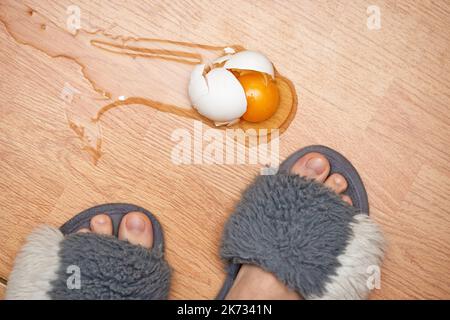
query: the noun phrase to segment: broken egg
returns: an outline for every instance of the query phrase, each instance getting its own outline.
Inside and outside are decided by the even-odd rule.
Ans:
[[[245,113],[247,104],[246,97],[244,90],[237,78],[231,72],[224,68],[216,68],[211,70],[203,76],[205,65],[197,65],[191,75],[189,87],[189,95],[193,104],[199,113],[208,118],[216,122],[227,123],[239,118]]]
[[[188,91],[193,106],[200,114],[213,121],[218,125],[225,125],[237,122],[241,117],[245,120],[251,122],[261,122],[271,117],[277,109],[279,102],[278,88],[274,79],[275,73],[272,63],[261,53],[254,51],[242,51],[234,54],[228,53],[212,62],[211,66],[207,68],[205,64],[196,65],[191,74]]]

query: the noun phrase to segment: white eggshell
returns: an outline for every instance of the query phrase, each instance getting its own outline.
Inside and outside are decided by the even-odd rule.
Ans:
[[[247,108],[247,102],[244,90],[237,78],[229,71],[224,68],[217,68],[213,69],[204,76],[199,77],[201,66],[194,69],[189,86],[189,95],[194,106],[200,114],[216,122],[231,122],[241,117],[245,112]],[[207,93],[203,92],[205,83],[207,88]]]
[[[190,79],[188,90],[189,96],[193,105],[196,105],[198,100],[203,96],[208,95],[208,86],[205,78],[203,75],[205,67],[205,64],[200,64],[195,66],[191,74]]]
[[[274,70],[273,65],[268,58],[259,52],[253,51],[242,51],[235,54],[228,58],[223,68],[230,69],[249,70],[261,72],[271,75],[274,79]]]
[[[232,56],[231,54],[227,54],[227,55],[222,56],[218,58],[213,61],[213,64],[220,64],[230,59]]]
[[[227,54],[234,54],[236,52],[234,48],[230,47],[226,47],[225,49],[224,47],[224,52]]]

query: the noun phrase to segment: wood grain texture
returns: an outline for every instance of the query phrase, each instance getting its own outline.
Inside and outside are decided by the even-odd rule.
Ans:
[[[82,27],[103,29],[119,35],[168,39],[220,46],[237,44],[266,53],[280,72],[293,82],[298,93],[299,103],[297,115],[280,140],[281,159],[302,146],[319,143],[335,148],[347,156],[359,170],[368,190],[372,216],[382,227],[389,241],[380,290],[376,290],[371,298],[450,298],[450,168],[450,3],[446,1],[377,1],[381,11],[381,30],[368,30],[366,25],[368,1],[188,1],[128,1],[124,6],[122,1],[24,1],[27,5],[46,17],[56,26],[65,29],[68,5],[75,4],[81,8]],[[65,108],[60,96],[64,83],[71,83],[91,94],[95,103],[95,93],[76,63],[70,59],[50,57],[46,52],[16,41],[6,25],[0,23],[0,206],[0,277],[7,279],[17,252],[29,232],[41,223],[58,226],[80,211],[97,204],[107,202],[132,202],[147,208],[156,214],[164,226],[167,244],[167,258],[175,270],[171,298],[213,298],[224,277],[223,266],[218,257],[222,227],[244,189],[260,168],[256,165],[175,165],[169,158],[175,144],[171,139],[172,131],[181,128],[193,133],[193,121],[139,105],[115,108],[102,117],[103,155],[95,166],[67,123]],[[110,77],[117,86],[129,86],[126,70],[110,70],[102,75]],[[187,89],[174,82],[171,90],[180,97]],[[149,82],[148,90],[158,95],[158,84]],[[54,39],[54,47],[64,47],[65,43]]]

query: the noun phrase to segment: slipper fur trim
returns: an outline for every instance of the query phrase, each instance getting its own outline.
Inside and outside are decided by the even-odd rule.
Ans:
[[[354,217],[354,221],[351,223],[352,235],[343,253],[338,256],[339,266],[334,275],[331,276],[326,285],[324,295],[310,298],[316,299],[349,299],[353,300],[360,299],[367,299],[370,292],[381,280],[380,268],[384,254],[385,245],[385,241],[382,233],[378,226],[365,214],[359,214]]]
[[[369,290],[360,272],[355,275],[353,267],[359,263],[355,260],[370,258],[368,262],[375,264],[380,263],[382,254],[381,243],[382,235],[368,217],[366,221],[360,218],[360,211],[342,201],[339,196],[321,184],[295,175],[258,176],[254,182],[244,193],[234,213],[226,223],[221,250],[221,257],[230,263],[241,264],[247,263],[257,265],[274,274],[286,285],[308,299],[331,298],[346,298],[343,292],[355,285],[355,291],[350,297],[365,297]],[[365,250],[365,253],[358,254],[359,250]],[[340,285],[343,290],[337,290]]]
[[[41,226],[32,232],[28,237],[26,242],[17,255],[15,260],[13,269],[9,277],[5,295],[6,299],[15,300],[15,299],[26,300],[43,300],[50,299],[49,292],[51,288],[51,282],[57,278],[57,273],[60,263],[59,250],[64,237],[60,231],[56,228],[45,226]]]
[[[170,282],[170,269],[163,257],[162,245],[149,249],[120,240],[113,236],[107,236],[90,233],[69,234],[62,243],[60,254],[60,265],[57,279],[52,282],[52,288],[49,294],[52,299],[141,299],[150,300],[167,299]],[[78,288],[68,288],[67,279],[71,275],[68,270],[79,270],[80,284]]]

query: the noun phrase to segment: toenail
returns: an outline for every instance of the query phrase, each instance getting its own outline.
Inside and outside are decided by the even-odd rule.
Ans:
[[[312,158],[307,161],[306,166],[307,168],[312,169],[315,173],[319,175],[325,171],[325,162],[322,158],[316,157],[318,158]]]
[[[140,233],[144,231],[145,229],[145,224],[144,220],[140,217],[137,216],[133,216],[126,219],[126,226],[129,231],[136,233]]]
[[[101,225],[106,224],[107,220],[106,217],[102,216],[97,216],[94,220],[94,221],[96,224],[100,224]]]

